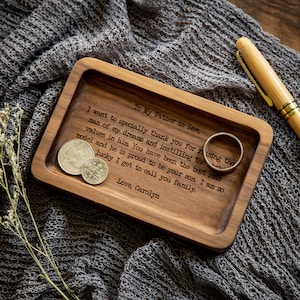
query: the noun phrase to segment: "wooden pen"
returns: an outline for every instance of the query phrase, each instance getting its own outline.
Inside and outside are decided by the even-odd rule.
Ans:
[[[239,61],[249,77],[269,106],[275,106],[296,134],[299,139],[300,137],[300,108],[290,93],[270,65],[252,42],[247,37],[242,37],[237,40],[236,45],[238,50],[236,54]]]

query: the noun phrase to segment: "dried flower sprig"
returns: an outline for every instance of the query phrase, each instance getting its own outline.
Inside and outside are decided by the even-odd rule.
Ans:
[[[24,245],[38,267],[41,273],[39,276],[48,282],[58,293],[64,299],[69,299],[69,297],[80,300],[72,291],[64,280],[59,270],[49,246],[45,239],[41,235],[31,209],[21,172],[20,157],[21,120],[23,113],[22,108],[18,105],[12,108],[5,102],[4,108],[0,113],[0,186],[4,191],[4,198],[8,200],[9,208],[5,216],[0,217],[0,225],[9,230],[19,238]],[[32,224],[35,230],[38,242],[33,244],[28,238],[21,220],[18,214],[18,205],[19,201],[24,201]],[[51,265],[64,287],[64,291],[49,277],[42,262],[42,258],[45,258]]]

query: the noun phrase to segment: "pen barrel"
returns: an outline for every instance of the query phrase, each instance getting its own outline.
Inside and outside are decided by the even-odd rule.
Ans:
[[[242,37],[238,39],[236,44],[239,51],[248,68],[251,72],[254,77],[266,94],[271,98],[274,103],[275,107],[279,110],[288,102],[292,101],[293,97],[284,85],[278,76],[267,61],[253,43],[246,37]]]
[[[300,109],[298,105],[298,108],[292,116],[287,119],[287,121],[289,125],[294,131],[299,139],[300,139]]]
[[[275,72],[267,61],[253,43],[246,37],[242,37],[237,40],[236,44],[239,51],[241,55],[243,60],[252,74],[255,79],[263,90],[265,94],[269,96],[272,100],[276,108],[282,115],[286,119],[288,123],[295,132],[300,139],[300,109],[290,93],[285,86],[279,77]]]

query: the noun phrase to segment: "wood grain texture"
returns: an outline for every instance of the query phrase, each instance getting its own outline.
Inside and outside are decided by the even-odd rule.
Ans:
[[[275,0],[271,1],[265,0],[229,0],[229,1],[242,9],[258,21],[266,32],[268,32],[274,35],[280,39],[281,43],[290,47],[300,52],[300,0]]]
[[[272,128],[261,120],[205,99],[93,58],[86,58],[78,61],[72,71],[43,136],[32,163],[32,173],[38,179],[47,184],[92,201],[161,228],[210,248],[220,250],[226,248],[233,242],[257,181],[272,141]],[[57,152],[67,140],[78,138],[88,141],[94,149],[95,155],[102,158],[108,163],[109,171],[108,177],[101,185],[93,186],[85,183],[80,176],[71,176],[64,173],[57,164]],[[205,163],[203,157],[203,146],[208,137],[219,131],[226,131],[238,136],[244,146],[244,155],[241,163],[232,173],[221,175],[211,170]],[[225,139],[212,144],[208,154],[214,163],[229,164],[236,158],[236,145]]]

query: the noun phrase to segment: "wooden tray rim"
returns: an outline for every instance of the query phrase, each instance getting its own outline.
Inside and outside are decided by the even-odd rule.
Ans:
[[[155,80],[94,58],[86,57],[76,62],[69,76],[73,78],[72,82],[67,81],[55,108],[52,114],[59,117],[61,121],[54,124],[49,121],[48,125],[41,140],[35,156],[32,163],[32,174],[39,180],[48,184],[53,185],[53,181],[52,176],[59,176],[54,174],[46,167],[46,158],[58,132],[64,117],[72,100],[80,80],[85,72],[92,70],[133,85],[171,99],[176,102],[184,104],[220,118],[234,122],[238,118],[240,124],[257,132],[259,137],[259,141],[251,162],[240,190],[226,227],[223,231],[215,235],[211,235],[191,227],[184,229],[185,233],[183,237],[192,240],[209,248],[216,250],[221,250],[226,248],[231,245],[234,240],[247,207],[264,163],[272,143],[273,133],[271,126],[262,120],[230,108],[193,94],[165,84]],[[88,199],[146,222],[149,223],[143,214],[135,215],[129,214],[130,210],[137,206],[133,203],[128,203],[130,209],[123,210],[117,207],[112,207],[106,199],[106,197],[102,197],[101,201],[97,201],[89,198]],[[178,230],[166,222],[166,224],[155,224],[151,222],[154,225],[173,233],[178,234]],[[80,187],[78,191],[74,190],[74,194],[78,195],[85,198],[80,192]],[[250,169],[257,176],[250,175]],[[148,209],[139,207],[143,211]],[[57,188],[64,189],[63,185]],[[68,179],[72,181],[72,177]]]

